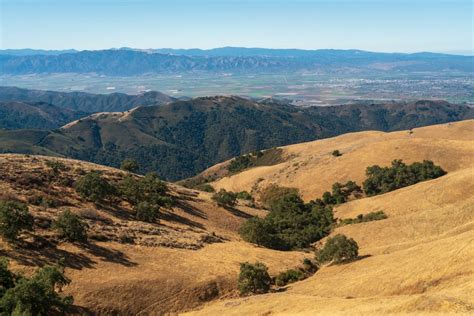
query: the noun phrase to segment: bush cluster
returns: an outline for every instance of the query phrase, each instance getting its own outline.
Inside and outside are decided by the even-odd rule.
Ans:
[[[272,281],[270,276],[268,273],[268,269],[263,263],[259,262],[253,264],[246,262],[240,264],[240,272],[238,280],[238,287],[241,295],[250,294],[250,293],[255,294],[265,293],[269,291]]]
[[[158,216],[160,207],[163,206],[170,207],[174,202],[172,198],[167,195],[168,189],[165,183],[159,179],[155,173],[148,173],[146,176],[139,178],[134,177],[130,175],[125,177],[119,184],[118,187],[119,194],[133,205],[135,210],[137,219],[148,222],[155,222]]]
[[[201,183],[203,184],[196,185],[194,188],[201,191],[208,192],[215,192],[215,190],[210,184],[206,183]]]
[[[268,186],[260,193],[260,201],[264,207],[269,208],[270,208],[274,201],[278,200],[280,197],[291,194],[299,194],[298,189],[294,188],[285,187],[279,186],[275,184],[272,184]]]
[[[275,284],[278,286],[283,286],[297,281],[302,280],[306,277],[304,272],[300,270],[294,269],[289,269],[277,275],[275,279]]]
[[[29,278],[20,275],[16,275],[8,270],[8,261],[4,258],[0,258],[0,315],[41,315],[62,314],[66,313],[73,302],[72,296],[62,297],[56,292],[56,288],[60,288],[70,283],[70,281],[64,274],[64,269],[59,266],[46,266],[37,271],[33,277]]]
[[[348,181],[347,183],[343,184],[337,182],[333,184],[332,188],[332,192],[325,192],[322,197],[323,203],[328,205],[341,204],[346,202],[352,194],[356,198],[361,195],[362,191],[361,187],[353,181]]]
[[[422,162],[417,162],[407,165],[400,160],[393,160],[391,166],[392,167],[381,167],[377,165],[371,166],[366,169],[366,179],[363,183],[364,192],[369,196],[371,196],[388,192],[427,180],[437,178],[446,174],[446,173],[441,167],[436,165],[431,160],[425,160]]]
[[[356,241],[341,234],[338,234],[334,236],[329,238],[328,239],[323,248],[316,253],[316,259],[321,263],[333,262],[337,264],[354,260],[358,257],[358,251],[359,247]]]
[[[237,201],[237,194],[233,192],[229,191],[227,191],[224,189],[220,189],[219,191],[213,194],[212,199],[217,202],[218,205],[226,207],[234,207]]]
[[[26,204],[20,202],[14,201],[0,201],[0,235],[10,242],[15,241],[18,235],[24,230],[33,230],[33,218],[29,212]]]
[[[342,219],[340,222],[341,225],[351,224],[355,224],[365,222],[380,220],[386,219],[387,215],[382,211],[379,211],[375,212],[371,212],[367,214],[359,214],[356,218],[352,218]]]
[[[77,192],[81,195],[81,197],[89,201],[96,203],[102,202],[106,198],[113,195],[115,193],[115,189],[106,179],[102,177],[100,173],[95,171],[93,171],[86,174],[76,181],[75,188]]]
[[[65,211],[61,213],[57,219],[53,224],[53,228],[59,232],[60,236],[66,239],[71,242],[85,242],[87,239],[87,225],[83,222],[79,216],[69,210],[65,210]]]
[[[126,159],[124,160],[123,160],[120,166],[120,169],[126,171],[135,173],[139,171],[139,166],[137,162],[135,160],[131,159]]]
[[[305,204],[299,195],[294,193],[288,193],[273,201],[268,214],[264,219],[253,218],[245,222],[240,228],[239,233],[244,240],[269,248],[284,250],[307,247],[312,243],[324,237],[329,233],[334,222],[331,205],[317,204],[313,202]]]

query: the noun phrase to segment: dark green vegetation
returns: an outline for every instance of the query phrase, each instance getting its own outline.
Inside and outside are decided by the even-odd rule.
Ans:
[[[263,263],[259,262],[253,264],[246,262],[240,264],[240,272],[238,280],[238,287],[241,295],[250,294],[258,294],[265,293],[269,291],[271,286],[271,278],[268,273],[268,269]]]
[[[364,192],[369,196],[371,196],[388,192],[411,185],[415,184],[419,182],[440,177],[447,173],[440,167],[435,165],[432,161],[426,160],[422,162],[417,162],[407,165],[400,160],[393,160],[391,167],[382,167],[375,165],[367,168],[366,173],[367,178],[363,183]]]
[[[36,90],[23,89],[15,87],[6,87],[0,87],[0,101],[5,103],[15,101],[22,103],[31,104],[42,109],[47,109],[54,104],[54,112],[47,111],[53,113],[77,113],[71,110],[79,111],[83,113],[105,112],[126,111],[138,106],[159,105],[174,101],[175,99],[166,95],[156,91],[152,91],[137,95],[129,95],[122,93],[100,94],[93,94],[81,92],[63,92]]]
[[[83,222],[79,216],[75,214],[68,210],[63,211],[57,219],[53,224],[53,228],[59,232],[60,237],[64,238],[71,242],[85,242],[87,239],[87,225]]]
[[[62,314],[66,313],[73,302],[72,296],[62,297],[58,294],[57,290],[70,283],[70,281],[64,274],[64,269],[59,266],[45,266],[37,271],[35,275],[30,278],[12,273],[8,268],[8,261],[4,258],[0,258],[0,315],[47,315]]]
[[[159,212],[159,206],[155,204],[152,204],[148,202],[139,202],[134,208],[134,209],[136,213],[136,218],[142,221],[151,223],[155,222],[158,216]]]
[[[368,52],[357,50],[277,50],[257,48],[220,48],[209,51],[191,50],[156,50],[152,53],[129,49],[89,51],[84,51],[54,55],[28,55],[18,56],[6,54],[0,54],[0,74],[66,73],[95,73],[116,76],[132,76],[147,73],[161,74],[165,73],[176,74],[205,71],[209,72],[246,73],[250,72],[263,73],[276,73],[298,71],[318,71],[325,74],[337,72],[378,73],[395,72],[421,72],[425,71],[440,72],[448,69],[452,71],[465,72],[472,71],[472,57],[429,53],[405,54]],[[392,65],[388,70],[372,67],[378,63],[384,63]]]
[[[82,111],[63,108],[44,102],[37,102],[37,100],[33,100],[30,102],[8,101],[0,102],[0,129],[5,129],[9,130],[18,129],[43,129],[45,130],[58,128],[70,122],[87,115],[88,113]],[[0,99],[2,98],[1,93],[2,88],[0,86]]]
[[[287,284],[295,282],[301,280],[302,280],[306,277],[302,271],[294,269],[289,269],[289,270],[282,272],[278,274],[275,280],[275,284],[278,286],[283,286]]]
[[[193,187],[195,188],[195,189],[206,192],[215,192],[215,190],[210,184],[206,183],[201,183],[203,184],[199,184]]]
[[[137,162],[135,160],[131,159],[126,159],[121,163],[120,168],[122,170],[135,173],[138,172],[139,168],[139,166]]]
[[[426,101],[407,103],[369,104],[357,104],[329,107],[315,107],[301,108],[269,100],[257,102],[236,97],[207,97],[183,101],[179,101],[159,106],[141,107],[125,115],[103,114],[85,118],[62,129],[48,132],[28,130],[0,131],[0,152],[35,153],[53,155],[61,155],[116,167],[126,158],[134,159],[139,165],[142,172],[156,171],[163,179],[174,180],[190,177],[212,165],[230,158],[268,148],[333,136],[349,132],[365,130],[378,130],[389,131],[459,120],[470,117],[474,110],[466,106],[455,105],[440,101]]]
[[[321,263],[333,262],[337,264],[354,260],[358,257],[358,250],[359,248],[357,242],[351,238],[347,238],[346,235],[338,234],[332,237],[329,237],[323,248],[317,252],[316,256],[317,260]]]
[[[252,153],[239,156],[230,161],[229,165],[227,166],[227,170],[231,173],[235,173],[239,172],[248,168],[260,166],[267,166],[276,164],[282,161],[282,150],[277,148],[273,148],[268,150],[263,151],[259,151]]]
[[[223,206],[231,207],[235,205],[237,201],[237,194],[233,192],[229,191],[224,190],[226,189],[222,189],[217,192],[213,194],[212,199],[217,202],[218,205]]]
[[[270,207],[270,211],[264,219],[258,218],[253,218],[244,223],[239,230],[241,237],[245,240],[268,248],[284,250],[303,248],[307,247],[312,243],[328,235],[334,222],[333,214],[331,205],[318,204],[314,202],[305,204],[297,193],[289,193],[281,196],[273,201]]]
[[[118,194],[135,206],[142,202],[146,202],[153,205],[160,206],[165,206],[170,207],[173,203],[173,199],[168,194],[167,184],[160,180],[155,173],[148,173],[146,176],[138,178],[131,176],[126,176],[122,181],[118,183]]]
[[[341,154],[339,150],[334,150],[332,153],[333,156],[336,157],[342,156],[342,152]]]
[[[15,241],[19,233],[20,233],[24,230],[33,230],[33,218],[28,211],[28,207],[24,204],[20,202],[12,201],[0,201],[0,235],[7,240],[11,242]]]
[[[112,196],[114,194],[115,188],[111,185],[103,178],[99,172],[93,171],[83,176],[75,182],[75,187],[76,191],[80,194],[82,198],[92,202],[97,203],[101,202],[108,197]]]
[[[351,196],[359,199],[362,195],[362,189],[352,180],[344,184],[334,183],[332,187],[332,192],[325,192],[322,197],[305,204],[295,189],[279,187],[275,185],[268,186],[261,194],[261,202],[271,210],[265,218],[251,218],[241,226],[239,233],[244,240],[268,248],[284,250],[307,248],[310,244],[319,240],[328,235],[336,223],[333,216],[333,206],[347,202]],[[408,166],[400,160],[394,160],[391,167],[372,166],[367,168],[367,178],[364,182],[365,193],[370,196],[383,193],[417,183],[421,181],[438,177],[446,173],[431,161],[416,162]],[[383,219],[387,218],[383,211],[369,213],[365,215],[360,215],[354,219],[346,219],[341,221],[342,225]]]
[[[348,200],[351,195],[355,198],[359,198],[362,193],[361,187],[357,185],[354,181],[348,181],[347,183],[341,184],[337,182],[333,184],[332,188],[332,192],[324,192],[322,198],[322,202],[325,204],[339,204],[344,203]]]
[[[352,218],[342,219],[339,224],[342,225],[355,224],[365,222],[381,220],[388,218],[386,214],[382,211],[378,211],[376,212],[371,212],[367,214],[359,214],[356,218]]]

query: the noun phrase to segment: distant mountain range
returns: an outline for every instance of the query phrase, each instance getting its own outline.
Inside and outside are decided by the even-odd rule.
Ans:
[[[192,176],[216,163],[247,152],[328,137],[354,131],[371,130],[392,131],[466,119],[474,117],[474,109],[441,101],[427,101],[375,104],[356,104],[326,107],[301,108],[269,99],[259,102],[237,97],[204,97],[138,108],[126,112],[104,113],[93,114],[70,123],[60,129],[48,131],[25,129],[0,131],[0,152],[10,152],[66,156],[117,167],[124,158],[132,158],[138,161],[142,172],[157,171],[164,179],[175,180]]]
[[[379,53],[356,50],[311,50],[244,48],[228,47],[209,50],[156,49],[140,50],[126,48],[94,51],[13,51],[0,51],[0,74],[9,74],[14,75],[44,73],[95,73],[116,76],[128,76],[149,73],[176,73],[201,71],[212,72],[233,72],[237,73],[256,72],[271,72],[305,71],[325,73],[346,73],[423,72],[432,72],[451,71],[472,73],[474,69],[474,57],[454,55],[427,53],[404,54],[398,53]]]

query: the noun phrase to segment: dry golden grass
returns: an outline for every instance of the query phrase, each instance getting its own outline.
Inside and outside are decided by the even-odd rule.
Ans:
[[[328,189],[331,182],[358,179],[368,163],[385,164],[396,158],[403,158],[409,161],[432,159],[450,172],[445,176],[378,196],[351,201],[335,208],[335,216],[341,218],[351,218],[361,214],[382,210],[388,215],[388,219],[339,227],[332,234],[342,233],[356,240],[359,245],[361,259],[348,264],[324,266],[312,277],[292,285],[284,292],[214,302],[190,314],[201,315],[379,315],[394,313],[420,315],[422,314],[474,314],[474,121],[462,122],[418,129],[411,135],[401,132],[387,134],[375,132],[353,134],[307,144],[287,147],[288,152],[297,153],[299,161],[307,161],[308,165],[294,173],[286,173],[291,177],[284,185],[297,184],[308,197]],[[236,179],[256,173],[267,175],[285,170],[284,166],[273,166],[245,172]],[[313,182],[306,181],[309,164],[320,171],[312,173]],[[336,175],[332,165],[321,175],[323,165],[329,165],[328,160],[342,171]],[[341,157],[334,158],[328,154],[337,147],[345,154]],[[320,189],[322,178],[328,183]],[[231,183],[231,178],[217,184]]]
[[[32,194],[48,195],[65,203],[59,207],[28,206],[37,222],[33,236],[27,234],[23,237],[26,243],[20,247],[13,247],[0,240],[0,255],[10,259],[13,269],[28,274],[44,264],[57,262],[61,258],[65,259],[66,273],[72,280],[72,284],[64,289],[66,294],[72,294],[81,313],[124,314],[158,314],[181,311],[197,307],[207,301],[224,296],[235,296],[239,264],[246,261],[261,261],[268,265],[273,274],[300,264],[306,254],[299,252],[284,253],[256,247],[240,241],[236,230],[248,216],[263,215],[263,211],[239,205],[234,209],[223,209],[210,200],[210,194],[186,189],[170,183],[171,193],[177,200],[177,205],[170,209],[162,209],[159,223],[151,224],[133,220],[131,206],[122,202],[104,208],[82,200],[73,189],[60,184],[59,180],[66,178],[76,179],[83,171],[100,170],[107,179],[114,181],[121,179],[125,173],[119,170],[74,160],[36,156],[28,157],[21,155],[0,155],[0,199],[16,199],[26,202]],[[39,222],[50,222],[66,207],[84,218],[90,227],[88,235],[106,239],[103,241],[90,240],[89,244],[73,244],[59,240],[52,228],[40,228]],[[45,165],[46,160],[57,160],[63,162],[68,168],[50,181],[51,169]],[[120,242],[122,234],[132,238],[131,244]],[[39,179],[44,179],[41,184],[33,184]]]
[[[324,191],[330,191],[333,182],[345,182],[349,180],[354,180],[360,184],[365,178],[365,167],[376,164],[388,166],[393,159],[402,159],[408,163],[425,159],[432,160],[449,172],[457,170],[474,165],[474,121],[470,120],[415,129],[411,132],[405,131],[386,133],[372,131],[346,134],[337,137],[282,147],[286,161],[277,165],[252,168],[232,176],[223,178],[211,184],[217,189],[222,188],[236,192],[244,190],[257,192],[272,183],[282,186],[298,188],[306,201],[320,197]],[[227,163],[223,163],[203,173],[218,173],[218,168],[225,168]],[[337,149],[344,155],[338,157],[332,157],[331,152]]]

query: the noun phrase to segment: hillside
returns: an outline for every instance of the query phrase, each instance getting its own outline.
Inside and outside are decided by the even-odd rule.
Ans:
[[[410,131],[403,131],[387,133],[374,131],[345,134],[337,137],[282,147],[281,152],[284,162],[269,166],[262,166],[248,169],[233,175],[228,175],[227,168],[229,161],[210,168],[202,173],[198,178],[211,179],[218,175],[218,179],[211,183],[216,189],[224,188],[236,192],[244,190],[257,193],[263,188],[273,183],[283,186],[298,188],[305,199],[309,200],[322,195],[326,191],[330,191],[333,183],[337,182],[344,183],[350,179],[360,184],[365,178],[365,167],[376,164],[388,166],[393,159],[402,159],[407,162],[420,161],[424,159],[432,160],[449,172],[460,170],[471,165],[474,154],[474,148],[472,144],[474,132],[474,120],[460,122],[417,128]],[[343,155],[335,158],[331,153],[335,150],[339,150]]]
[[[11,152],[35,154],[42,154],[46,153],[90,161],[111,166],[118,166],[123,159],[132,158],[138,161],[142,172],[155,171],[163,178],[171,180],[183,179],[194,175],[210,166],[235,156],[253,151],[343,134],[349,132],[365,130],[376,130],[389,131],[460,120],[467,119],[474,115],[474,109],[441,101],[426,101],[377,104],[354,104],[339,106],[301,108],[269,100],[257,102],[238,97],[203,97],[185,101],[178,101],[158,106],[140,107],[127,112],[98,113],[66,125],[58,131],[54,131],[37,138],[32,138],[33,131],[0,131],[0,152]]]
[[[162,93],[155,91],[146,92],[138,95],[129,95],[122,93],[100,94],[93,94],[81,92],[62,92],[39,90],[24,89],[15,87],[4,86],[0,86],[0,101],[33,102],[44,102],[62,108],[85,112],[89,113],[111,111],[126,111],[138,106],[158,105],[168,103],[174,101],[175,99]]]
[[[45,130],[58,128],[74,120],[87,115],[88,113],[72,110],[71,109],[58,107],[54,105],[42,102],[29,103],[23,102],[10,101],[8,102],[0,102],[0,129],[45,129]]]
[[[79,196],[72,186],[82,175],[92,170],[99,171],[108,181],[117,182],[125,176],[125,172],[111,168],[79,161],[38,156],[0,155],[0,200],[18,200],[28,204],[29,211],[34,217],[34,232],[25,234],[14,247],[0,238],[0,255],[8,258],[13,269],[28,275],[39,266],[55,263],[62,258],[66,267],[66,274],[73,282],[64,289],[64,294],[73,294],[77,312],[83,314],[162,314],[167,312],[188,310],[223,295],[234,295],[236,287],[235,277],[238,273],[239,263],[248,260],[260,260],[266,263],[273,274],[299,264],[305,253],[295,252],[284,253],[260,248],[240,242],[236,231],[242,221],[253,215],[264,215],[262,211],[239,205],[235,208],[224,209],[211,202],[209,195],[169,184],[170,194],[175,201],[175,206],[160,208],[159,222],[148,223],[135,219],[130,204],[121,199],[99,204],[88,202]],[[85,243],[73,243],[60,239],[50,223],[67,208],[78,215],[88,224],[89,241]],[[48,163],[54,161],[63,164],[56,173]],[[37,205],[39,197],[44,201]]]
[[[211,303],[191,315],[312,315],[316,314],[333,315],[430,314],[471,314],[474,309],[473,291],[474,257],[473,249],[474,209],[474,163],[472,159],[474,152],[474,121],[463,122],[428,127],[414,130],[412,142],[418,146],[408,146],[408,132],[388,133],[357,133],[317,142],[321,147],[311,143],[298,145],[300,150],[305,146],[308,159],[313,155],[316,160],[318,151],[330,152],[335,144],[341,147],[346,162],[325,161],[323,170],[316,163],[308,161],[308,169],[297,170],[301,177],[312,169],[311,176],[315,183],[294,181],[309,198],[310,192],[317,193],[327,189],[332,181],[344,178],[358,179],[361,170],[370,163],[385,164],[394,156],[409,160],[432,159],[449,171],[445,176],[374,197],[358,199],[336,207],[335,215],[340,218],[353,218],[359,214],[382,210],[388,215],[387,219],[338,227],[332,234],[342,233],[355,239],[359,245],[360,260],[346,264],[324,266],[313,276],[303,281],[292,284],[281,292],[236,299],[229,299]],[[273,179],[288,185],[284,176]],[[261,175],[266,176],[265,167],[256,167],[261,169]],[[251,177],[252,173],[248,171],[242,174]],[[284,150],[296,150],[294,145]],[[286,175],[296,178],[292,171]],[[362,143],[370,144],[370,151]],[[310,186],[310,191],[304,190],[304,186]]]
[[[86,51],[58,54],[18,55],[0,54],[0,74],[67,73],[94,73],[117,76],[130,76],[148,73],[177,73],[202,71],[211,72],[232,72],[236,73],[255,72],[316,71],[327,74],[352,72],[370,74],[384,73],[389,71],[415,73],[421,71],[429,72],[438,71],[451,71],[472,72],[472,57],[430,53],[406,54],[398,54],[378,53],[355,50],[318,50],[312,51],[294,50],[247,49],[243,48],[223,48],[208,51],[192,50],[147,50],[143,51],[130,49]]]

